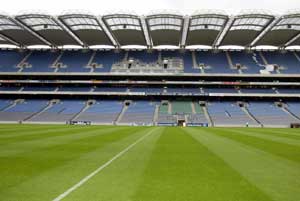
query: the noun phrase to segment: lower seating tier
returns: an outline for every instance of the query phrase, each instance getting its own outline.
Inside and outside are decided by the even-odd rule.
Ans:
[[[166,101],[156,101],[134,100],[123,101],[117,100],[75,100],[65,99],[59,100],[29,99],[25,100],[21,99],[11,100],[13,99],[0,99],[0,122],[20,122],[53,123],[66,123],[72,121],[86,121],[95,124],[140,125],[178,125],[183,122],[190,126],[202,125],[223,126],[245,126],[258,127],[262,126],[273,127],[287,127],[294,123],[300,123],[300,102],[286,102],[276,103],[271,101],[267,102],[258,102],[254,101],[246,102],[224,101]]]

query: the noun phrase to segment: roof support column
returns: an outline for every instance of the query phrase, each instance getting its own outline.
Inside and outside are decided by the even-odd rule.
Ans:
[[[150,49],[153,47],[152,40],[150,38],[149,32],[148,28],[146,24],[145,16],[141,16],[141,22],[142,30],[143,30],[147,45],[147,48]]]
[[[253,41],[250,45],[250,47],[251,47],[255,46],[260,39],[274,27],[281,19],[282,18],[277,18],[279,17],[275,18],[273,22],[260,33]]]
[[[289,46],[291,44],[295,41],[300,38],[300,32],[299,34],[288,41],[284,46],[285,47]]]
[[[103,29],[103,30],[109,38],[112,43],[114,46],[114,47],[119,49],[120,47],[120,45],[116,39],[109,30],[106,25],[103,21],[101,17],[97,17],[97,20]]]
[[[22,45],[15,41],[9,38],[2,34],[0,34],[0,37],[4,39],[4,40],[9,42],[13,44],[14,45],[18,46],[18,47],[22,46]]]
[[[66,26],[57,18],[55,17],[53,17],[53,20],[67,32],[71,37],[83,47],[87,45],[83,43],[76,35],[77,34],[75,34]]]
[[[182,33],[182,37],[180,45],[180,48],[184,49],[186,45],[186,41],[189,27],[189,23],[190,19],[189,16],[185,16],[184,18],[183,27]]]
[[[18,25],[24,29],[29,32],[40,40],[46,44],[51,47],[52,46],[54,45],[43,37],[38,34],[31,29],[29,28],[22,22],[17,19],[12,18],[8,18]]]
[[[213,47],[218,47],[222,42],[225,36],[230,29],[233,23],[235,18],[232,15],[227,22],[224,28],[220,33],[213,45]]]

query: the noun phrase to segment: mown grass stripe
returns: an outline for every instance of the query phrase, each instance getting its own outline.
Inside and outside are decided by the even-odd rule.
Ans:
[[[235,133],[235,130],[221,129],[217,128],[219,129],[209,129],[209,131],[217,135],[222,136],[227,138],[256,148],[284,158],[292,161],[299,162],[300,162],[300,147],[279,142],[278,142],[267,140],[253,136],[246,135]]]
[[[114,132],[102,134],[82,139],[79,139],[67,141],[58,141],[62,143],[52,146],[48,147],[44,147],[35,151],[25,153],[20,156],[12,157],[1,157],[0,160],[4,165],[0,167],[0,177],[9,183],[0,183],[0,191],[1,193],[5,192],[9,193],[10,186],[22,186],[22,183],[27,183],[28,181],[35,180],[36,176],[38,178],[42,175],[47,174],[53,170],[72,162],[77,159],[83,157],[88,154],[95,151],[99,151],[112,143],[120,141],[130,136],[139,131],[139,129],[131,129],[121,128],[124,129],[122,132]],[[72,169],[77,167],[75,166],[68,170],[71,171],[75,171]],[[81,133],[82,137],[86,135],[85,133]],[[49,178],[44,180],[48,183]],[[65,174],[64,172],[60,172],[60,174]],[[28,186],[36,185],[36,183],[30,185]],[[44,181],[40,181],[41,185]],[[47,144],[46,139],[44,144]],[[80,165],[84,166],[84,163]],[[35,186],[38,188],[40,186]]]
[[[218,157],[184,131],[179,128],[166,128],[158,141],[145,170],[142,181],[139,186],[135,195],[129,200],[134,201],[151,201],[155,200],[160,201],[180,201],[187,200],[222,201],[236,200],[243,201],[271,201],[266,195],[242,177],[233,169],[225,163]]]
[[[196,129],[190,128],[186,131],[211,151],[224,160],[227,164],[233,168],[254,185],[264,192],[275,201],[293,201],[298,200],[300,193],[300,180],[296,178],[300,178],[300,164],[285,159],[253,147],[218,134],[216,130],[202,129]]]
[[[9,134],[10,135],[5,135],[0,137],[0,139],[2,144],[6,142],[27,141],[25,140],[27,139],[42,138],[46,136],[51,133],[55,135],[55,134],[59,135],[60,134],[65,132],[63,131],[75,131],[80,130],[80,128],[72,127],[58,127],[56,128],[46,129],[42,128],[37,130],[31,131],[27,131],[19,130]],[[89,129],[83,129],[86,130],[91,130]]]
[[[46,130],[46,129],[35,131],[34,131],[31,133],[24,134],[6,138],[1,138],[0,145],[8,145],[12,143],[14,144],[19,143],[26,143],[27,141],[31,141],[49,138],[66,135],[68,134],[79,133],[83,131],[97,130],[97,128],[95,127],[87,128],[82,130],[82,129],[74,127],[71,127],[67,128],[58,128]]]
[[[52,131],[46,134],[41,138],[29,140],[23,142],[17,141],[17,142],[6,145],[0,147],[0,156],[4,156],[6,157],[9,155],[14,156],[34,151],[38,151],[41,149],[47,149],[52,146],[56,146],[73,142],[77,140],[81,140],[89,138],[96,137],[103,134],[110,133],[114,133],[123,132],[130,128],[116,127],[112,128],[108,127],[104,127],[98,128],[96,127],[91,130],[76,130],[63,129],[56,133],[58,131]]]
[[[249,133],[257,131],[262,135],[286,139],[291,138],[270,133],[274,131],[283,133],[285,129],[269,129],[235,128],[231,130],[215,128],[177,128],[162,128],[132,148],[125,154],[64,199],[68,201],[74,200],[137,201],[166,201],[198,200],[221,201],[265,201],[298,200],[295,194],[299,194],[299,182],[300,162],[294,159],[300,155],[296,146],[239,133],[243,131]],[[0,200],[15,200],[30,201],[51,200],[97,168],[129,145],[143,136],[153,128],[147,127],[118,127],[112,126],[83,127],[60,125],[42,127],[50,133],[34,133],[36,129],[32,129],[33,135],[25,130],[26,125],[10,125],[12,127],[24,128],[24,133],[11,132],[15,137],[15,142],[0,146]],[[74,128],[74,130],[64,130],[64,128]],[[58,128],[57,132],[49,130]],[[31,124],[31,128],[38,128]],[[232,130],[237,132],[232,134]],[[0,144],[2,139],[0,134]]]
[[[223,129],[221,130],[228,131],[229,131],[233,133],[245,135],[251,136],[259,138],[266,140],[274,141],[275,142],[287,144],[296,146],[300,146],[300,140],[297,140],[281,137],[268,134],[264,134],[262,129],[260,132],[256,132],[249,130],[242,130],[244,131],[238,130],[227,129]]]
[[[256,132],[267,135],[272,135],[280,137],[288,138],[298,140],[300,140],[300,131],[298,134],[297,132],[293,133],[294,129],[288,129],[288,128],[283,130],[281,129],[262,128],[248,128],[247,127],[247,131]],[[239,131],[244,131],[246,130],[244,127],[243,129],[239,128],[235,128],[234,130]]]
[[[14,134],[18,133],[19,135],[23,135],[30,134],[32,132],[43,130],[53,129],[62,128],[67,128],[70,126],[38,126],[32,125],[24,127],[25,126],[19,125],[14,125],[14,128],[6,129],[4,129],[0,130],[0,138],[4,137],[8,137],[12,134]]]
[[[61,194],[56,197],[53,201],[60,201],[78,188],[84,184],[93,177],[101,171],[108,166],[113,162],[125,154],[136,145],[152,134],[155,130],[156,129],[152,129],[143,136],[131,144],[113,157],[108,161],[100,166],[95,170],[85,177],[80,180],[80,181],[68,189]]]
[[[155,145],[157,141],[163,132],[164,128],[159,128],[158,130],[138,144],[117,160],[112,163],[109,167],[100,172],[78,189],[65,198],[64,201],[83,200],[95,200],[96,197],[98,201],[99,200],[108,201],[110,200],[127,201],[131,200],[137,189],[142,179],[143,172],[144,172],[152,153],[155,149]],[[146,128],[141,132],[147,132]]]
[[[300,131],[299,129],[283,128],[250,128],[256,130],[260,131],[258,130],[263,130],[267,132],[278,133],[286,133],[288,135],[296,135],[300,136]]]

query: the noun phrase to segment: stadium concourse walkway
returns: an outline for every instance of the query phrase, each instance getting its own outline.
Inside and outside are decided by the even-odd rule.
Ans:
[[[300,190],[300,131],[291,129],[233,128],[190,128],[168,127],[132,127],[96,126],[38,125],[0,125],[0,201],[56,201],[60,200],[71,201],[196,201],[294,201],[299,200]]]

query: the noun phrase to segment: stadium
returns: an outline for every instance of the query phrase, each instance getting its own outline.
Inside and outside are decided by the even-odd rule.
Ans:
[[[0,114],[0,200],[11,201],[71,200],[122,201],[184,201],[210,200],[265,201],[300,201],[300,131],[295,128],[300,128],[300,50],[300,12],[288,12],[279,16],[261,11],[244,11],[232,16],[220,11],[204,10],[186,16],[175,12],[159,12],[141,15],[122,12],[98,16],[89,13],[69,12],[59,15],[53,15],[37,12],[28,12],[17,15],[0,15]]]

